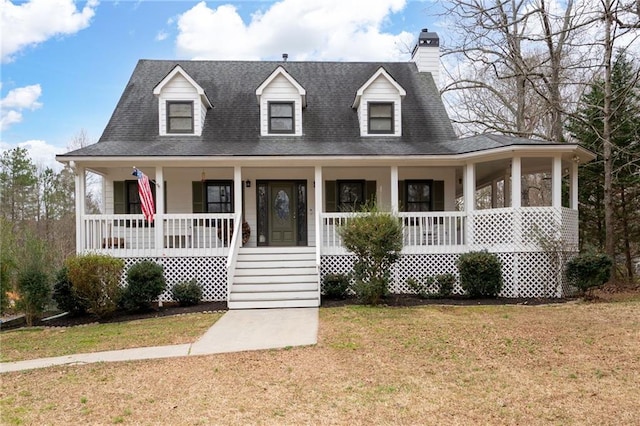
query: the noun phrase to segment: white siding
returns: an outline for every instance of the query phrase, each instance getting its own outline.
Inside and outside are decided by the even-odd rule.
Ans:
[[[289,82],[283,75],[278,75],[265,88],[260,99],[260,107],[261,135],[268,135],[268,102],[275,101],[294,102],[294,117],[295,133],[291,135],[299,136],[303,134],[302,123],[302,99],[296,87]]]
[[[440,57],[439,47],[428,46],[419,46],[415,55],[410,61],[415,62],[419,72],[427,72],[431,73],[437,86],[439,86]]]
[[[181,74],[176,74],[163,88],[159,98],[159,129],[160,135],[168,135],[167,131],[166,114],[166,101],[193,101],[194,109],[194,135],[201,135],[205,117],[207,110],[205,105],[203,105],[195,87],[185,78]]]
[[[402,130],[401,125],[402,121],[401,112],[401,97],[397,89],[388,79],[381,75],[372,82],[363,92],[358,109],[358,114],[360,126],[361,136],[368,136],[368,102],[394,102],[394,136],[402,136]]]

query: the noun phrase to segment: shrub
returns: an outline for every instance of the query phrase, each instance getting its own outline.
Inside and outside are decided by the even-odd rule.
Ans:
[[[413,278],[410,278],[406,281],[409,288],[422,298],[441,297],[448,297],[452,294],[456,279],[454,275],[446,273],[448,274],[442,274],[426,277],[422,282]]]
[[[584,292],[594,287],[600,286],[608,281],[613,263],[610,257],[605,254],[593,252],[586,252],[578,255],[567,262],[566,271],[566,275],[570,284],[576,286],[580,291]]]
[[[484,251],[461,254],[457,262],[457,266],[460,274],[460,283],[463,290],[471,297],[496,297],[501,290],[503,283],[501,267],[501,263],[495,254]]]
[[[68,270],[66,266],[63,266],[56,274],[52,297],[59,309],[70,313],[73,315],[78,315],[86,313],[87,309],[86,303],[79,297],[68,276]]]
[[[402,229],[399,220],[389,214],[379,212],[374,208],[367,208],[367,214],[353,216],[347,221],[346,225],[340,228],[339,232],[346,248],[356,255],[356,261],[354,267],[354,275],[355,281],[353,289],[358,299],[361,303],[374,305],[379,304],[388,293],[391,267],[398,258],[402,247]]]
[[[49,278],[45,273],[37,269],[29,268],[19,272],[17,283],[17,287],[20,297],[18,301],[18,308],[25,313],[25,319],[28,326],[32,326],[34,320],[40,318],[49,301],[51,293]]]
[[[448,273],[444,274],[440,274],[435,277],[437,284],[438,288],[438,292],[441,297],[448,297],[452,295],[454,286],[456,281],[455,275]]]
[[[127,284],[123,291],[122,298],[122,305],[128,310],[139,310],[149,308],[152,301],[158,298],[167,286],[163,274],[163,267],[155,262],[149,261],[142,261],[130,267],[127,273]]]
[[[348,276],[343,274],[329,274],[324,277],[323,284],[323,289],[324,297],[328,299],[344,299],[347,295],[350,285],[350,281]]]
[[[182,306],[196,305],[201,301],[202,297],[202,288],[195,279],[183,282],[174,285],[171,291],[173,300],[175,300]]]
[[[120,279],[124,265],[123,260],[106,255],[88,254],[69,258],[65,262],[68,272],[68,276],[78,296],[87,307],[87,311],[101,317],[108,316],[116,310],[121,297]]]

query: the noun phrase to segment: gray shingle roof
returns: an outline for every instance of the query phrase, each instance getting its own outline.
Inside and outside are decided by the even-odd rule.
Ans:
[[[137,65],[108,124],[98,143],[69,153],[63,156],[285,156],[360,155],[419,155],[464,153],[515,144],[541,143],[520,138],[482,135],[464,139],[457,139],[430,73],[419,73],[414,63],[291,62],[207,61],[175,61],[141,60]],[[203,89],[215,107],[207,112],[202,136],[159,136],[158,101],[152,90],[178,63]],[[303,136],[260,136],[259,111],[255,90],[278,66],[282,67],[307,90],[307,106],[303,111]],[[371,77],[381,65],[408,92],[402,103],[402,137],[361,137],[356,111],[351,107],[357,90]]]

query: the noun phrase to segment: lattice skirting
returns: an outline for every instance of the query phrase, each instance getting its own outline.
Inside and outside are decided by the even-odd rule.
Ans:
[[[555,255],[544,252],[519,252],[517,253],[496,253],[502,264],[504,286],[499,296],[514,298],[535,298],[564,297],[571,293],[563,274],[557,272],[564,269],[563,259],[569,259],[569,254],[563,255],[559,262]],[[426,277],[447,273],[455,274],[457,281],[454,288],[454,294],[462,294],[456,264],[459,254],[416,254],[414,255],[402,255],[393,267],[391,289],[391,293],[407,294],[412,293],[406,282],[408,278],[422,279]],[[346,274],[352,271],[355,259],[354,255],[335,255],[321,257],[321,283],[327,274]]]
[[[144,260],[150,260],[156,262],[164,267],[164,274],[167,284],[166,290],[161,294],[160,299],[165,302],[173,300],[171,296],[171,290],[174,285],[181,282],[190,280],[195,278],[199,284],[203,287],[203,301],[226,301],[227,295],[227,282],[226,257],[219,256],[217,257],[178,257],[156,258],[124,258],[125,264],[125,271],[122,277],[122,285],[126,284],[126,275],[128,270],[132,265]]]

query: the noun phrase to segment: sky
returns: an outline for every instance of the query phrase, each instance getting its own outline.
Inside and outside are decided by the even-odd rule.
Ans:
[[[26,147],[37,166],[61,168],[54,158],[56,154],[67,152],[71,142],[84,130],[90,142],[98,141],[139,59],[278,60],[286,52],[290,60],[385,61],[406,61],[422,27],[442,32],[438,25],[437,9],[432,0],[322,0],[237,1],[91,0],[86,1],[60,0],[0,1],[0,37],[1,41],[0,84],[0,151],[18,146]]]

